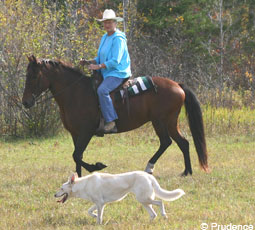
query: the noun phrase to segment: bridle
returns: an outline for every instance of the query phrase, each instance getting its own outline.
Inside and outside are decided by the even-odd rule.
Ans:
[[[39,100],[45,95],[49,92],[50,92],[50,89],[49,88],[43,92],[39,95],[37,96],[34,94],[32,94],[32,96],[36,104],[41,104],[39,103],[45,102],[52,99],[54,96],[52,95],[49,97],[42,100]]]
[[[37,96],[36,95],[35,93],[32,93],[32,96],[36,104],[44,103],[63,93],[66,90],[71,87],[75,84],[79,82],[80,80],[84,78],[83,74],[81,77],[68,86],[62,89],[58,92],[54,94],[52,92],[52,95],[42,100],[39,99],[43,98],[49,91],[50,93],[50,88],[47,89]],[[36,90],[37,92],[40,86],[40,82],[38,78]]]

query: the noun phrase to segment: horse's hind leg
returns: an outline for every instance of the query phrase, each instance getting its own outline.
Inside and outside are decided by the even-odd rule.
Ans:
[[[183,173],[180,175],[185,176],[187,176],[189,173],[191,176],[192,172],[190,157],[189,148],[189,143],[180,133],[178,129],[178,126],[172,122],[171,121],[168,127],[169,134],[172,138],[177,144],[183,153],[184,157],[185,169]]]
[[[163,122],[159,121],[152,121],[153,126],[157,135],[158,135],[160,142],[160,146],[158,150],[149,161],[145,170],[145,172],[152,174],[153,172],[154,165],[160,157],[171,144],[172,142],[169,136],[168,132],[167,127]]]

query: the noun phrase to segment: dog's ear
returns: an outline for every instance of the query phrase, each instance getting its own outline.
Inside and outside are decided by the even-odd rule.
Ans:
[[[76,173],[72,173],[70,177],[69,178],[68,183],[70,184],[74,184],[76,177],[77,179],[77,174]]]
[[[72,188],[72,192],[74,193],[78,191],[78,187],[79,185],[74,183],[75,181],[78,177],[77,173],[74,173],[72,176],[71,182]]]
[[[76,172],[74,173],[75,179],[75,181],[78,177],[78,174]]]
[[[71,183],[72,185],[75,181],[75,175],[74,173],[71,177]]]

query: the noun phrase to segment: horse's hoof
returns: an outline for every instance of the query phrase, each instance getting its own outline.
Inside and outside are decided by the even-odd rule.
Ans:
[[[97,169],[97,170],[101,170],[107,167],[107,166],[100,162],[97,162],[95,165]]]
[[[180,174],[180,177],[186,177],[188,175],[186,174],[188,173],[184,172]]]
[[[185,177],[189,175],[190,174],[191,175],[193,174],[185,170],[184,172],[180,174],[181,177]]]
[[[154,164],[148,163],[145,169],[145,172],[150,173],[148,174],[153,174],[154,166]]]

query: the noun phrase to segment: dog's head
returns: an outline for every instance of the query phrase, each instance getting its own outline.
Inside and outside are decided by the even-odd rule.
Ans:
[[[55,196],[56,198],[64,196],[63,197],[63,198],[57,202],[59,202],[64,203],[68,198],[72,196],[72,188],[74,184],[77,177],[77,174],[75,173],[73,173],[69,178],[67,182],[63,184],[59,191],[55,194]]]

